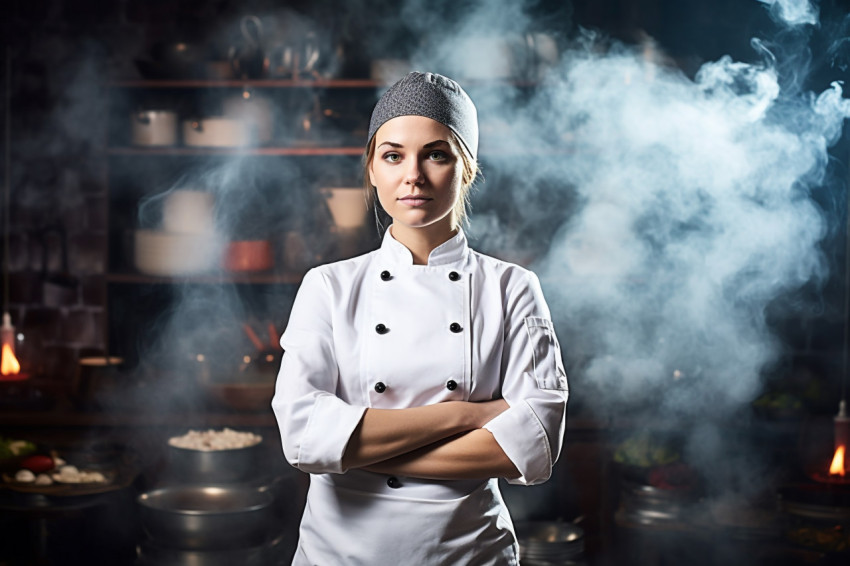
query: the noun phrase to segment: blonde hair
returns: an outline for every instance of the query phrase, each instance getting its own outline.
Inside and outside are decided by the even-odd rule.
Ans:
[[[460,157],[462,165],[460,194],[452,211],[453,215],[453,223],[452,228],[457,228],[462,224],[468,221],[469,197],[472,187],[480,172],[480,168],[477,162],[462,143],[454,132],[450,131],[447,140],[453,152]],[[375,219],[379,231],[383,231],[384,226],[383,222],[388,216],[383,210],[377,197],[376,187],[372,185],[369,175],[369,168],[375,155],[376,145],[376,137],[372,136],[367,146],[363,161],[364,185],[365,196],[368,208],[374,210]]]

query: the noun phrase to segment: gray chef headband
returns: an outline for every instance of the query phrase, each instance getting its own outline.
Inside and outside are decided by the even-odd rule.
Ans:
[[[401,116],[414,115],[430,118],[448,127],[454,132],[475,160],[477,156],[478,142],[478,130],[477,111],[472,101],[463,89],[454,81],[444,76],[434,73],[411,72],[388,89],[380,99],[374,108],[369,125],[368,140],[371,141],[377,130],[389,120]]]

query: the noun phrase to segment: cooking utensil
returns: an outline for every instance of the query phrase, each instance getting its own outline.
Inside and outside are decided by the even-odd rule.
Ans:
[[[134,62],[144,78],[154,79],[202,78],[204,70],[204,59],[206,54],[204,49],[199,42],[183,37],[179,37],[157,42],[151,47],[149,59],[138,59]]]
[[[515,528],[523,563],[536,564],[563,564],[565,560],[578,557],[584,553],[584,530],[580,527],[573,523],[546,521],[529,521],[527,522],[517,522]]]
[[[239,147],[249,145],[251,139],[249,126],[244,120],[220,117],[211,117],[200,119],[183,121],[183,143],[188,146],[211,147]]]
[[[318,37],[315,32],[311,31],[306,34],[301,43],[300,48],[300,68],[298,68],[298,72],[311,78],[321,78],[317,70],[318,63],[321,55],[321,50]]]
[[[265,347],[264,343],[260,339],[248,323],[243,323],[243,329],[250,340],[258,351],[264,351]]]
[[[143,110],[130,115],[132,130],[132,144],[139,146],[171,146],[177,143],[177,113],[170,110]]]
[[[237,372],[228,376],[218,376],[214,379],[210,377],[209,372],[204,366],[199,374],[200,385],[214,403],[239,411],[270,411],[271,402],[275,389],[275,378],[279,369],[282,349],[277,342],[277,333],[270,324],[268,343],[264,343],[247,322],[242,328],[255,348],[255,352],[245,354]]]
[[[552,34],[542,32],[529,32],[524,35],[525,44],[527,49],[526,56],[526,63],[523,67],[527,75],[527,80],[542,80],[550,69],[558,65],[560,57],[559,47],[555,38]]]
[[[659,525],[670,524],[684,521],[691,514],[692,508],[697,500],[695,490],[664,489],[650,485],[627,482],[622,482],[620,508],[617,513],[617,520],[627,524],[650,525]]]
[[[244,240],[242,241],[233,241],[228,244],[226,248],[222,263],[223,268],[232,272],[249,272],[264,271],[272,268],[274,263],[271,245],[268,240]]]
[[[245,79],[255,79],[263,77],[266,73],[267,67],[262,47],[264,34],[262,21],[258,17],[250,15],[242,18],[240,25],[241,37],[229,48],[228,55],[235,77]]]
[[[319,67],[328,62],[323,60],[324,50],[317,33],[313,30],[295,29],[288,29],[283,34],[287,37],[280,37],[270,45],[267,54],[267,68],[271,76],[277,78],[301,78],[318,79],[323,78]]]
[[[142,526],[146,534],[156,543],[172,548],[195,550],[232,550],[260,545],[268,541],[273,520],[272,505],[274,499],[270,492],[253,487],[236,485],[218,486],[177,485],[155,489],[141,494],[137,498]]]
[[[85,407],[99,407],[98,394],[113,391],[118,385],[120,381],[120,371],[124,358],[113,356],[91,356],[79,358],[74,383],[74,388],[81,403]]]
[[[267,144],[272,142],[274,122],[272,101],[268,98],[259,96],[248,90],[244,90],[241,94],[226,98],[223,103],[223,113],[225,117],[245,122],[250,129],[251,142],[257,144]]]
[[[347,229],[353,229],[361,227],[365,223],[367,209],[364,195],[362,189],[355,187],[334,187],[332,188],[324,188],[321,192],[325,197],[332,216],[335,223],[338,228]]]
[[[135,230],[135,266],[140,272],[153,275],[168,276],[175,276],[186,275],[208,271],[215,263],[217,246],[215,239],[207,235],[185,234],[151,230]]]
[[[170,192],[163,201],[163,215],[162,226],[164,231],[174,233],[201,234],[211,234],[214,230],[214,212],[215,198],[212,193],[198,190],[180,189]]]
[[[168,458],[172,474],[179,483],[209,484],[240,482],[256,478],[260,475],[259,470],[263,469],[261,463],[262,442],[248,447],[225,450],[196,450],[169,445]]]

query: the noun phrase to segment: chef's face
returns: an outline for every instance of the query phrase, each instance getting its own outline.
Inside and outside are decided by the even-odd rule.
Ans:
[[[418,116],[401,116],[389,120],[378,129],[375,135],[375,152],[368,169],[371,184],[376,187],[378,198],[383,208],[393,219],[393,223],[407,228],[454,229],[456,224],[455,209],[461,194],[462,160],[448,141],[452,131],[444,125],[429,118]]]

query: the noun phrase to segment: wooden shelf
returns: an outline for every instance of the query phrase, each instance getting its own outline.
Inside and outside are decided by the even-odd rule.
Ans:
[[[303,277],[304,273],[238,273],[228,274],[222,273],[193,275],[189,276],[158,276],[135,273],[109,273],[106,277],[108,283],[143,284],[222,284],[228,283],[239,284],[299,284]]]
[[[107,86],[115,88],[265,88],[306,88],[371,89],[387,88],[391,85],[384,82],[371,79],[362,78],[360,79],[183,79],[119,79],[109,82]],[[537,81],[514,79],[499,79],[483,80],[462,80],[464,88],[504,86],[527,88],[539,85]]]
[[[128,156],[192,156],[215,155],[247,155],[270,156],[361,156],[364,151],[364,147],[326,147],[234,147],[230,148],[202,147],[111,147],[106,150],[109,155]]]
[[[120,88],[376,88],[389,85],[370,79],[270,79],[244,80],[232,79],[228,80],[210,79],[126,79],[113,81],[108,86]]]

